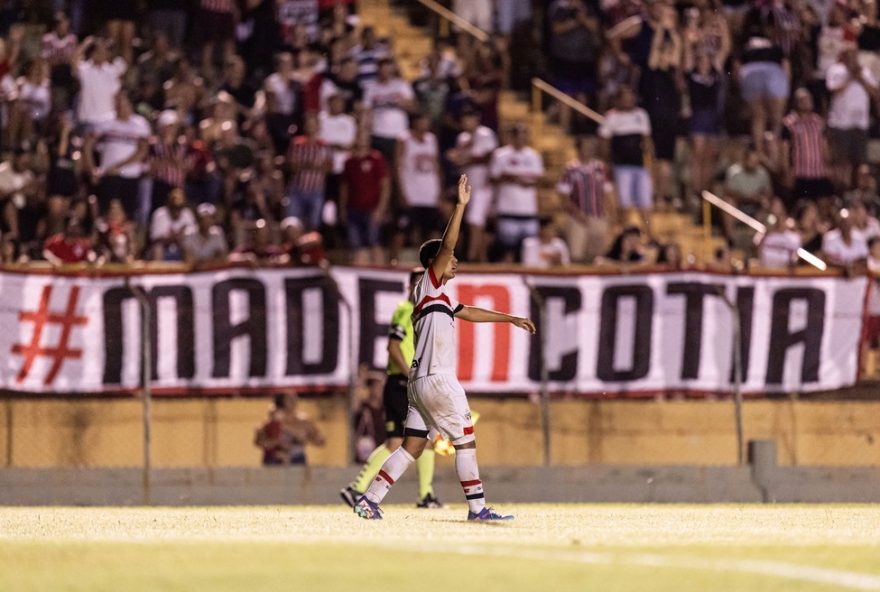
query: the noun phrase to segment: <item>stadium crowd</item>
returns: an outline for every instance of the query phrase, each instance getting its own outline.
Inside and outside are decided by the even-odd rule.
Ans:
[[[659,208],[700,215],[699,192],[710,189],[768,226],[755,244],[726,217],[720,228],[732,250],[754,251],[763,267],[790,267],[800,246],[836,264],[880,266],[877,178],[868,158],[869,139],[874,136],[880,74],[880,25],[873,0],[550,0],[452,0],[455,12],[492,34],[486,43],[462,34],[437,39],[416,80],[402,79],[388,41],[360,23],[354,0],[216,0],[123,2],[104,0],[10,0],[0,4],[0,150],[0,262],[46,260],[57,264],[81,262],[183,261],[198,267],[228,261],[319,266],[328,260],[377,264],[403,262],[402,252],[442,230],[456,176],[467,172],[473,187],[462,259],[470,262],[520,261],[531,266],[652,261],[685,266],[689,256],[676,244],[655,244],[650,215]],[[525,90],[534,73],[605,115],[599,126],[556,104],[546,114],[579,138],[578,157],[551,180],[524,124],[500,130],[498,102],[503,89]],[[563,206],[549,210],[540,189],[554,187]],[[729,266],[730,249],[718,249],[716,265]],[[397,2],[419,19],[418,3]]]

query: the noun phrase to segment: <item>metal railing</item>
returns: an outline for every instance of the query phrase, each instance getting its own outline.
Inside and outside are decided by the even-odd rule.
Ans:
[[[470,35],[474,38],[481,42],[486,42],[490,40],[490,35],[484,31],[440,4],[434,0],[418,0],[419,3],[439,17],[440,17],[440,35],[445,37],[450,34],[450,23]]]
[[[765,225],[747,214],[733,205],[725,201],[716,195],[708,191],[703,191],[701,194],[704,203],[713,205],[734,218],[752,229],[759,234],[766,234],[767,230]],[[797,256],[805,262],[822,271],[827,269],[826,263],[822,260],[803,248],[797,249]],[[711,214],[710,209],[704,206],[704,228],[707,235],[711,235]]]
[[[534,77],[532,80],[532,102],[531,104],[533,113],[540,113],[543,109],[543,94],[547,94],[564,105],[599,124],[604,122],[604,116],[588,107],[540,78]]]

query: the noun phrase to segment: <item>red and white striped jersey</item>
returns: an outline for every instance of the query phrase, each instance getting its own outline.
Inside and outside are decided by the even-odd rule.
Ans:
[[[150,158],[155,178],[173,187],[183,187],[186,180],[186,160],[189,154],[189,147],[182,138],[170,144],[165,143],[157,138],[152,143],[150,147]]]
[[[796,178],[816,179],[823,178],[827,175],[824,157],[824,147],[825,125],[823,118],[815,113],[804,115],[796,113],[790,113],[783,121],[783,139],[789,141],[791,145],[791,152],[790,156],[793,173]]]
[[[434,273],[433,269],[429,267],[414,288],[413,299],[416,304],[412,314],[415,337],[415,352],[409,375],[410,380],[436,374],[455,375],[457,355],[454,315],[464,307],[449,296],[445,284]]]
[[[199,5],[202,10],[213,12],[232,14],[235,12],[235,0],[200,0]]]
[[[588,216],[601,218],[605,215],[604,206],[604,196],[611,188],[608,179],[606,166],[601,160],[592,159],[586,163],[576,160],[569,163],[557,183],[557,191],[561,194],[567,196],[578,209]]]
[[[296,136],[289,149],[288,158],[293,170],[291,188],[300,191],[324,191],[326,174],[332,159],[332,150],[322,139],[312,142],[305,136]]]

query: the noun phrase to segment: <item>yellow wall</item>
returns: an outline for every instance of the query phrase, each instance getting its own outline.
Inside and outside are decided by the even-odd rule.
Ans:
[[[695,401],[675,402],[615,402],[561,401],[552,403],[552,460],[558,464],[614,463],[619,464],[733,464],[736,459],[733,408],[730,402]],[[139,466],[143,458],[141,402],[134,400],[30,400],[0,401],[0,467]],[[781,465],[880,465],[880,402],[821,402],[757,401],[745,403],[744,421],[746,438],[771,438],[777,441]],[[216,466],[246,466],[259,464],[259,451],[252,445],[253,429],[264,419],[268,401],[249,399],[204,399],[196,400],[156,400],[153,406],[153,461],[155,467]],[[482,414],[477,427],[481,463],[488,465],[541,464],[542,454],[540,406],[525,400],[494,401],[477,398],[472,406]],[[328,446],[308,450],[312,464],[345,465],[346,403],[339,399],[302,401],[301,406],[320,424],[328,440]]]

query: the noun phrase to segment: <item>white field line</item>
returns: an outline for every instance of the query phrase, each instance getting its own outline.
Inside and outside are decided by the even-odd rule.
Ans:
[[[693,557],[672,557],[655,554],[638,554],[592,552],[550,551],[490,548],[473,546],[443,549],[444,552],[462,555],[491,556],[524,559],[571,562],[594,565],[612,565],[617,564],[697,570],[735,572],[768,576],[817,584],[830,585],[847,589],[869,591],[880,591],[880,576],[862,573],[766,560],[732,559],[705,559]],[[386,545],[390,548],[401,549],[396,545]]]

